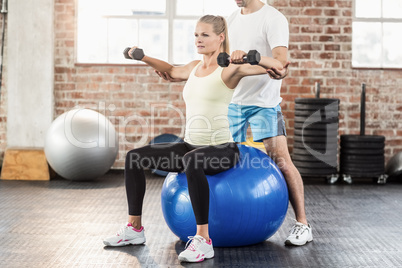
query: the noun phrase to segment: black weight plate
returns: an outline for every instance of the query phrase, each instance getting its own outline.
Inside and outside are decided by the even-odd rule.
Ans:
[[[303,143],[324,143],[328,141],[329,142],[337,143],[337,135],[333,135],[335,136],[323,137],[315,137],[303,136],[305,137],[298,136],[294,136],[294,141],[300,142]]]
[[[358,161],[363,162],[361,161],[374,162],[384,162],[384,155],[346,155],[341,153],[340,156],[340,158],[344,161]]]
[[[330,130],[334,130],[339,128],[339,124],[337,123],[330,123],[332,124],[325,123],[321,123],[317,122],[310,124],[306,124],[302,122],[295,122],[294,127],[296,129],[306,129],[310,130],[317,129],[323,130],[327,129]]]
[[[297,138],[298,139],[294,141],[294,146],[300,148],[304,148],[309,147],[313,148],[326,149],[337,149],[338,147],[337,140],[332,141],[332,140],[327,143],[326,141],[322,142],[322,141],[313,142],[301,141],[298,136]]]
[[[306,104],[302,104],[296,103],[295,106],[295,112],[296,110],[303,111],[301,110],[308,111],[316,111],[320,110],[331,111],[337,111],[339,110],[339,106],[330,104],[310,104],[312,105]]]
[[[295,101],[295,103],[302,104],[328,104],[333,103],[335,102],[339,104],[340,100],[339,99],[323,98],[296,98]]]
[[[340,169],[341,173],[350,174],[384,174],[385,170],[385,168],[381,168],[377,169],[373,168],[374,169],[362,168],[350,168],[342,167],[341,165]]]
[[[371,166],[369,165],[376,166],[380,166],[384,165],[384,161],[381,161],[381,159],[369,161],[365,160],[349,160],[344,158],[340,158],[340,163],[342,163],[348,165],[353,165],[357,166],[366,165]]]
[[[307,148],[315,150],[320,152],[325,153],[326,150],[337,150],[337,143],[327,143],[329,144],[323,143],[310,143],[294,142],[294,148],[299,148],[308,150],[307,149]]]
[[[349,164],[354,165],[383,165],[384,161],[383,160],[385,159],[374,159],[369,160],[365,159],[356,159],[352,160],[341,157],[340,160],[341,163]]]
[[[330,168],[318,169],[314,169],[298,167],[299,168],[297,168],[301,175],[330,175],[338,173],[336,168]]]
[[[340,149],[341,154],[352,155],[383,155],[384,153],[384,149],[350,149],[342,147],[341,146],[341,151]]]
[[[329,130],[315,130],[305,129],[303,130],[297,129],[294,130],[294,135],[301,136],[312,136],[325,137],[328,135],[332,136],[336,135],[337,137],[338,133],[337,130],[333,131]]]
[[[299,148],[305,148],[306,146],[306,145],[310,147],[314,146],[314,148],[320,148],[324,149],[329,148],[337,148],[338,146],[337,140],[335,139],[328,142],[326,142],[326,139],[322,139],[325,141],[315,141],[317,140],[311,141],[301,140],[301,137],[297,136],[295,136],[293,137],[297,140],[294,140],[294,144],[297,144]]]
[[[350,143],[357,142],[374,142],[381,143],[385,142],[385,138],[384,136],[376,135],[341,135],[340,137],[341,141]]]
[[[379,160],[367,161],[351,160],[347,160],[343,158],[340,158],[340,163],[341,163],[348,166],[368,166],[368,167],[372,166],[379,167],[384,166],[384,161]]]
[[[384,149],[385,145],[383,142],[352,142],[354,143],[350,142],[341,141],[340,146],[342,147],[340,148],[353,149]]]
[[[325,154],[327,151],[327,149],[315,148],[309,147],[309,150],[315,152],[319,154]],[[300,149],[305,151],[308,152],[307,149],[308,148],[302,147],[294,147],[294,149]],[[332,149],[330,150],[334,150],[336,149]],[[311,153],[310,154],[311,156]]]
[[[295,116],[302,116],[309,117],[313,115],[313,113],[315,117],[316,116],[318,115],[327,118],[337,117],[339,116],[339,112],[337,111],[331,111],[321,110],[317,111],[305,110],[295,110]],[[314,113],[318,112],[317,113],[317,114]]]
[[[328,164],[337,163],[337,157],[336,155],[332,155],[318,156],[318,158],[312,155],[299,155],[295,154],[292,156],[292,160],[294,161],[309,162],[319,162],[317,163],[323,162]]]
[[[293,150],[293,154],[296,155],[311,155],[311,154],[307,149],[303,148],[294,148]],[[337,155],[337,150],[336,148],[334,149],[326,150],[325,153],[325,155]]]
[[[295,116],[294,121],[295,119],[295,122],[303,123],[308,124],[321,122],[320,123],[332,124],[330,123],[338,123],[339,119],[340,118],[335,117],[329,118],[322,118],[318,121],[309,121],[308,118],[310,117]]]
[[[309,169],[313,168],[318,169],[330,168],[334,168],[334,167],[327,164],[321,161],[317,162],[309,162],[294,160],[293,162],[296,167],[309,168]]]
[[[341,166],[343,170],[352,170],[357,171],[374,172],[380,170],[385,170],[385,169],[384,165],[371,166],[359,165],[350,165],[342,164],[339,166]]]

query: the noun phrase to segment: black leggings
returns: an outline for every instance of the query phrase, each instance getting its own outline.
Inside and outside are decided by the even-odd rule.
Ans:
[[[154,144],[132,150],[126,155],[125,170],[125,180],[127,197],[128,203],[129,215],[136,216],[142,215],[143,200],[146,188],[144,168],[156,169],[169,172],[185,172],[187,177],[189,194],[197,224],[199,225],[208,223],[209,206],[209,187],[207,179],[205,175],[212,175],[232,168],[237,163],[239,156],[239,151],[236,143],[227,143],[215,146],[196,146],[183,142],[185,143],[166,143]]]

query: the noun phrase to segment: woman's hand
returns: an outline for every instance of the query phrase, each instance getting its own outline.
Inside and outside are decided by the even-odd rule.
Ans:
[[[239,50],[235,50],[237,51],[233,51],[230,57],[230,63],[237,64],[243,64],[244,62],[244,57],[247,56],[247,53],[243,51]]]
[[[141,60],[143,59],[145,55],[142,49],[141,49],[136,46],[132,47],[128,52],[129,57],[131,57],[133,59],[137,60]]]

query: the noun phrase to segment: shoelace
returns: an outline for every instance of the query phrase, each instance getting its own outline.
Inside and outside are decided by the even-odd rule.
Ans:
[[[188,240],[189,239],[187,243],[186,244],[185,248],[188,249],[192,251],[196,251],[196,246],[201,242],[202,242],[201,238],[193,236],[188,236]],[[189,244],[190,242],[190,245],[188,245]],[[188,246],[187,248],[187,244]]]
[[[303,234],[306,230],[307,228],[303,225],[295,225],[292,229],[291,234],[293,234],[297,236],[299,236]]]
[[[125,230],[127,227],[128,226],[125,226],[121,227],[121,228],[116,234],[117,236],[121,236],[123,233],[123,237],[122,237],[124,240],[125,236]]]

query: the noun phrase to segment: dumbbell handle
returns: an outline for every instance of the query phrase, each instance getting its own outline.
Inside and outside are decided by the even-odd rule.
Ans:
[[[247,55],[245,56],[243,56],[243,63],[247,63]],[[228,55],[227,60],[230,61],[231,59],[230,55],[229,57]]]
[[[123,53],[125,58],[127,59],[142,60],[145,55],[144,54],[143,50],[139,48],[135,48],[131,53],[129,56],[130,47],[128,47],[124,49]]]
[[[243,56],[243,62],[241,63],[249,63],[252,65],[256,65],[260,62],[261,58],[260,54],[258,51],[254,50],[250,50],[246,56]],[[218,65],[222,66],[220,67],[225,67],[229,66],[231,57],[225,52],[223,52],[218,55]]]

